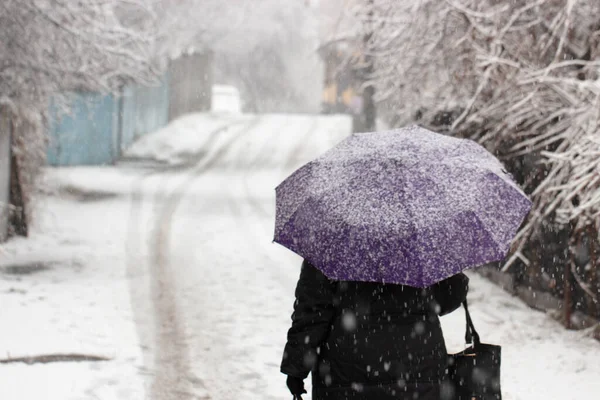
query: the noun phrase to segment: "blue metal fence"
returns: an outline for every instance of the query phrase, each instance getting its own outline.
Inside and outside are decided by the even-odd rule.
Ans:
[[[159,85],[146,87],[142,86],[129,86],[125,88],[121,101],[120,147],[121,151],[125,150],[135,140],[141,136],[156,130],[164,126],[168,123],[169,102],[169,81],[167,75],[161,81]]]
[[[50,120],[48,156],[48,162],[52,165],[98,165],[112,163],[117,155],[114,144],[118,128],[118,103],[113,95],[104,95],[89,93],[72,93],[70,114],[60,115],[55,106],[51,104],[50,115]]]
[[[50,165],[58,166],[81,165],[99,165],[113,163],[134,140],[167,124],[169,108],[169,88],[168,75],[155,87],[130,86],[125,87],[121,96],[107,95],[80,92],[72,94],[70,113],[61,116],[54,105],[50,106],[49,144],[47,158]]]

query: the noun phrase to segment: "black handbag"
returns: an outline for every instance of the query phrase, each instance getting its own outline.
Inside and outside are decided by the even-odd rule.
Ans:
[[[481,343],[479,335],[475,329],[465,300],[463,304],[466,315],[466,343],[472,345],[460,353],[449,355],[448,372],[449,381],[444,386],[444,392],[441,398],[457,400],[501,400],[500,376],[501,354],[501,346]]]

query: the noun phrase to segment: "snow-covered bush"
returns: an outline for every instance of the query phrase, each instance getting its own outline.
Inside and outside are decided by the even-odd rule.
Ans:
[[[68,1],[50,0],[3,0],[0,5],[0,58],[3,66],[0,70],[0,92],[3,97],[11,101],[37,104],[46,101],[49,95],[65,90],[81,89],[101,91],[112,91],[121,83],[128,80],[149,81],[155,77],[154,53],[155,41],[152,31],[155,20],[154,12],[143,1],[105,0]]]
[[[156,51],[155,29],[157,18],[149,2],[142,0],[97,0],[75,1],[45,0],[2,0],[0,7],[0,103],[7,111],[13,127],[13,147],[19,158],[20,175],[25,203],[30,200],[32,187],[38,168],[44,160],[43,148],[45,140],[44,124],[50,98],[60,99],[59,94],[70,90],[113,91],[126,81],[152,82],[160,71]]]
[[[583,233],[591,236],[590,244],[597,242],[600,225],[600,74],[600,1],[590,0],[426,0],[416,2],[398,2],[390,0],[354,0],[353,9],[358,18],[371,21],[374,32],[366,50],[375,58],[375,73],[371,78],[376,87],[381,112],[393,123],[402,125],[416,122],[438,129],[446,128],[455,134],[477,140],[507,162],[532,196],[535,205],[530,217],[517,238],[515,256],[507,264],[519,258],[528,264],[526,246],[549,224],[568,231],[573,239]],[[597,275],[590,274],[592,286],[597,297]]]

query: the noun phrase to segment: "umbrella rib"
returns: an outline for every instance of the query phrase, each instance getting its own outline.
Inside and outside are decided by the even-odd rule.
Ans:
[[[402,197],[407,205],[406,209],[407,209],[409,215],[409,219],[412,230],[414,233],[414,242],[419,244],[418,237],[419,233],[415,221],[415,214],[410,203],[406,201],[406,180],[402,188],[402,192],[403,196]],[[420,249],[415,249],[416,254],[413,255],[416,263],[419,268],[422,268],[423,263],[421,260],[422,255]],[[424,273],[422,269],[418,269],[419,273],[418,280],[422,281]],[[409,174],[404,174],[405,178]]]

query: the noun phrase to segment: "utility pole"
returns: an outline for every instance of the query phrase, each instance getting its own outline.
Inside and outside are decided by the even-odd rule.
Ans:
[[[363,113],[364,127],[366,131],[376,131],[376,108],[374,100],[375,88],[371,83],[367,84],[367,81],[372,78],[374,70],[374,60],[370,50],[370,42],[374,33],[374,23],[373,19],[374,13],[374,0],[367,0],[368,8],[367,19],[365,22],[365,33],[363,37],[363,57],[364,67],[362,75],[363,83],[365,86],[363,88]]]

